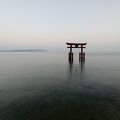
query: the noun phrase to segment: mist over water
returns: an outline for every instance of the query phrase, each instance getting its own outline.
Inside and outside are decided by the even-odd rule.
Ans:
[[[116,120],[120,120],[120,59],[120,55],[104,54],[106,55],[87,55],[85,61],[79,62],[78,59],[78,54],[75,53],[74,61],[72,65],[68,61],[68,53],[52,53],[46,52],[26,53],[23,52],[19,53],[0,53],[0,120],[37,120],[35,119],[44,120],[49,120],[47,119],[56,120]]]

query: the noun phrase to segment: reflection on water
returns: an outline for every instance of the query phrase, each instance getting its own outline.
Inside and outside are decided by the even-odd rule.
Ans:
[[[69,68],[70,72],[69,70],[70,74],[72,74],[73,64],[74,63],[69,61]]]
[[[69,79],[71,79],[73,75],[74,76],[77,78],[77,77],[81,78],[81,79],[85,77],[85,59],[83,59],[79,61],[79,64],[74,64],[74,62],[69,61],[68,64],[69,68],[68,66],[69,71],[68,69],[69,73]]]
[[[82,74],[85,70],[85,59],[83,59],[79,61],[80,66],[81,70],[80,68]]]

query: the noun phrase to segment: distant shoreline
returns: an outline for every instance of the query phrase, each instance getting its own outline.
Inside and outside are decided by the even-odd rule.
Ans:
[[[16,50],[12,49],[14,50],[0,50],[0,52],[46,52],[48,50],[36,49],[14,49]]]

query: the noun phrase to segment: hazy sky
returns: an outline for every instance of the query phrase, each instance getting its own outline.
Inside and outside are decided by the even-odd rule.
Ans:
[[[120,0],[0,0],[0,49],[5,49],[5,48],[9,49],[16,48],[41,48],[53,50],[66,50],[66,41],[73,42],[88,42],[87,49],[89,51],[94,51],[92,50],[99,51],[120,51]]]

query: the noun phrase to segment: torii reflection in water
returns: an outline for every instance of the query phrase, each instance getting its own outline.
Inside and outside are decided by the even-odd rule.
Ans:
[[[74,64],[72,60],[70,61],[68,61],[69,71],[69,79],[72,80],[73,78],[73,77],[77,79],[84,79],[85,77],[85,59],[81,59],[79,62],[79,66],[78,64]]]

